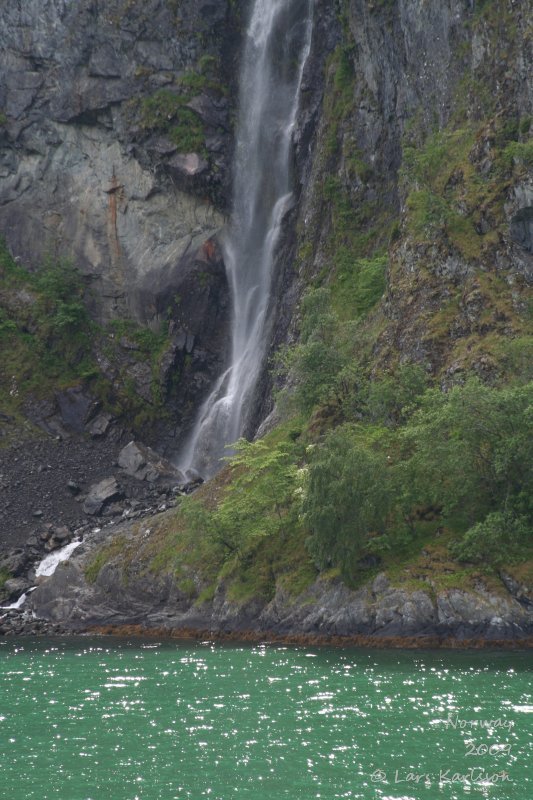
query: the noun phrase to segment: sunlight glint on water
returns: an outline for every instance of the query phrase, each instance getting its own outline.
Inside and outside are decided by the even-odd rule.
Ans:
[[[357,798],[368,800],[490,798],[494,800],[532,800],[530,755],[532,709],[530,660],[526,654],[426,653],[142,643],[82,639],[59,641],[11,639],[0,643],[1,701],[0,710],[2,794],[11,800],[60,798],[64,800],[111,800],[250,797],[257,800],[329,798]],[[439,773],[464,775],[477,768],[470,785],[460,782],[438,784]],[[508,774],[509,779],[486,786],[486,775]],[[471,725],[492,720],[493,728]],[[471,747],[481,748],[477,755],[467,755]]]

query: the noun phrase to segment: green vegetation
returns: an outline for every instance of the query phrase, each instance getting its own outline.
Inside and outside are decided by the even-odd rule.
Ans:
[[[118,556],[124,556],[125,549],[127,544],[124,536],[117,536],[110,544],[99,550],[95,556],[85,569],[85,578],[90,583],[94,583],[105,564],[111,561]]]
[[[198,114],[187,106],[193,97],[204,92],[210,92],[219,95],[224,94],[226,90],[214,76],[216,62],[212,56],[204,55],[199,62],[197,71],[189,71],[180,76],[171,88],[161,88],[151,95],[142,98],[137,104],[141,128],[147,131],[154,131],[166,134],[181,152],[190,152],[205,153],[204,126]]]
[[[391,495],[390,477],[385,453],[359,445],[358,431],[346,426],[341,426],[329,433],[323,444],[312,457],[303,506],[304,520],[311,534],[309,541],[309,550],[317,565],[323,569],[333,566],[340,567],[346,576],[351,574],[371,532],[385,534],[387,519],[390,511]]]
[[[303,510],[306,524],[312,534],[308,547],[320,567],[339,566],[346,576],[353,576],[364,553],[394,551],[397,558],[412,540],[418,546],[428,512],[440,529],[449,531],[452,555],[461,560],[494,564],[527,558],[533,548],[533,509],[531,503],[533,488],[533,443],[532,433],[533,383],[497,389],[488,387],[473,379],[447,393],[432,388],[423,392],[419,377],[412,373],[396,383],[404,408],[391,413],[390,399],[394,394],[391,378],[370,385],[374,403],[368,403],[359,423],[346,423],[329,432],[321,444],[312,449]]]
[[[4,243],[0,240],[0,345],[3,351],[0,366],[0,402],[2,409],[16,416],[28,398],[42,399],[70,386],[83,384],[116,416],[125,415],[132,426],[139,429],[156,421],[164,412],[160,386],[158,379],[160,362],[168,343],[167,336],[129,321],[115,321],[106,330],[99,327],[89,318],[84,300],[87,289],[82,276],[69,262],[48,260],[39,270],[31,273],[12,259]],[[151,403],[141,397],[129,374],[131,362],[149,363],[152,371]],[[103,353],[113,366],[113,378],[105,377],[99,369],[97,355]],[[131,345],[126,359],[120,343],[125,337]]]
[[[512,161],[529,168],[533,167],[533,141],[522,142],[514,141],[505,146],[502,155],[506,162],[508,163]]]
[[[527,136],[529,129],[529,120],[507,119],[497,116],[490,121],[474,122],[455,118],[447,127],[424,138],[415,124],[407,128],[404,141],[401,177],[407,196],[407,230],[416,240],[431,242],[439,235],[450,242],[466,259],[473,260],[480,258],[484,247],[497,241],[497,233],[505,231],[504,203],[506,191],[513,176],[530,167],[533,162],[533,145],[531,141],[518,141],[520,135]],[[479,154],[488,150],[489,160]],[[486,150],[481,150],[480,145],[485,140]]]
[[[325,249],[328,263],[314,281],[315,285],[323,285],[327,281],[331,291],[331,309],[344,321],[363,318],[369,314],[383,295],[388,261],[387,249],[392,229],[394,212],[376,200],[368,201],[366,190],[377,178],[372,165],[367,163],[354,134],[353,117],[357,94],[353,47],[339,45],[333,52],[327,64],[328,88],[324,102],[325,137],[320,156],[323,178],[321,187],[323,211],[331,221],[329,237]],[[303,247],[299,255],[304,263],[313,255],[312,247],[307,253]]]
[[[142,127],[147,130],[151,130],[166,134],[181,152],[202,152],[205,148],[202,122],[196,113],[190,109],[185,107],[190,98],[188,94],[177,94],[169,89],[160,89],[150,97],[143,98],[140,106]]]
[[[263,441],[252,443],[241,440],[235,446],[236,454],[231,458],[232,478],[221,500],[214,509],[209,510],[193,499],[182,505],[182,511],[186,519],[193,528],[209,536],[219,545],[230,553],[243,554],[255,538],[270,535],[284,536],[294,525],[292,497],[296,488],[297,470],[294,460],[295,443],[284,443],[272,446]]]
[[[3,357],[0,366],[0,395],[3,408],[15,410],[20,400],[31,393],[38,397],[46,396],[54,389],[69,385],[73,380],[87,378],[94,374],[95,365],[90,352],[90,336],[92,327],[83,302],[85,287],[81,276],[69,263],[49,261],[38,273],[29,273],[13,261],[4,244],[0,242],[0,338],[2,342]]]
[[[508,567],[533,557],[532,460],[533,383],[493,389],[474,379],[445,393],[427,387],[417,368],[407,366],[396,375],[376,381],[361,381],[357,420],[344,421],[323,435],[313,429],[313,415],[309,423],[289,421],[256,443],[239,442],[228,466],[193,496],[183,501],[178,512],[169,514],[140,557],[155,573],[175,571],[178,586],[202,603],[212,599],[218,583],[224,581],[230,599],[243,603],[256,596],[271,599],[277,585],[294,595],[303,593],[321,571],[324,576],[331,569],[354,587],[375,573],[374,563],[389,571],[392,580],[407,588],[432,591],[449,586],[473,588],[478,574],[474,565],[482,562],[485,574],[504,563]]]
[[[8,571],[4,569],[0,569],[0,593],[3,591],[6,581],[10,579],[12,577]]]

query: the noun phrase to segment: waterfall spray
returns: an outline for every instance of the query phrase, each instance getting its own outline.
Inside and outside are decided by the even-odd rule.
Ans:
[[[267,345],[268,327],[267,313],[269,308],[275,253],[283,216],[290,206],[292,197],[290,176],[291,144],[304,65],[310,49],[313,0],[255,0],[247,33],[240,80],[239,113],[235,150],[232,216],[222,244],[232,303],[231,346],[230,361],[201,408],[190,437],[179,460],[181,469],[194,468],[206,477],[214,473],[228,446],[242,435],[257,382],[263,368]]]

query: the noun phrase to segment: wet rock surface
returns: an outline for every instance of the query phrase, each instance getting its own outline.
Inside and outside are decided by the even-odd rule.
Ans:
[[[25,635],[23,636],[34,635],[50,636],[68,632],[58,623],[52,623],[43,619],[35,619],[31,611],[8,610],[3,612],[0,608],[0,636]]]
[[[147,2],[111,0],[103,5],[88,0],[72,3],[6,0],[0,22],[0,201],[3,208],[0,229],[12,253],[23,263],[38,269],[45,256],[68,257],[79,267],[91,289],[87,299],[94,317],[103,323],[118,316],[157,321],[156,302],[145,302],[150,282],[145,280],[148,274],[159,275],[158,291],[165,290],[165,275],[171,282],[194,253],[223,226],[228,191],[231,148],[233,60],[239,46],[234,4],[185,1],[178,5],[161,0]],[[188,100],[186,124],[179,116],[162,118],[161,102],[169,115],[173,96],[180,105]],[[199,131],[195,141],[179,141],[191,126]],[[207,64],[217,81],[203,74]],[[185,94],[180,80],[186,75]]]

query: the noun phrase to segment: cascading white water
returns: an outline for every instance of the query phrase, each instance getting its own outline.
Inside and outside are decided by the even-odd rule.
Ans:
[[[43,558],[36,568],[35,573],[36,577],[43,576],[49,576],[53,575],[59,563],[68,560],[73,551],[82,544],[82,540],[74,540],[61,548],[49,554]],[[27,598],[28,594],[34,591],[38,587],[32,587],[24,593],[12,604],[5,606],[0,606],[0,610],[13,610],[22,608]]]
[[[73,540],[73,541],[61,548],[47,555],[38,565],[35,572],[36,576],[49,576],[53,575],[59,563],[68,560],[73,551],[82,544],[82,540]]]
[[[230,362],[201,409],[189,440],[179,460],[179,467],[185,471],[192,467],[206,477],[214,472],[228,445],[242,436],[253,393],[265,359],[268,332],[267,315],[269,306],[275,252],[282,220],[291,203],[291,140],[298,107],[298,100],[304,65],[310,49],[313,0],[255,0],[247,33],[240,83],[240,104],[234,170],[232,219],[222,245],[232,301],[232,334]]]

